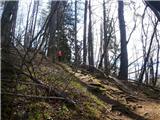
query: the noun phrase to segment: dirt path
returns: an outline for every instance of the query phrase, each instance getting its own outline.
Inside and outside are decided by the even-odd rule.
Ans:
[[[160,101],[147,100],[149,101],[145,100],[147,101],[141,102],[137,101],[137,102],[140,106],[140,107],[136,109],[136,112],[141,115],[142,115],[151,120],[160,120]]]

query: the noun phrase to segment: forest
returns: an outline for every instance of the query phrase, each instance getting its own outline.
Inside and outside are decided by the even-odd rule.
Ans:
[[[1,119],[4,120],[160,120],[160,38],[160,1],[140,0],[50,0],[8,0],[4,1],[0,1],[1,33]]]

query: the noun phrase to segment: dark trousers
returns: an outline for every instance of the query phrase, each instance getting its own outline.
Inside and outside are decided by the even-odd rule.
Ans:
[[[61,56],[58,56],[58,60],[60,63],[61,59]]]

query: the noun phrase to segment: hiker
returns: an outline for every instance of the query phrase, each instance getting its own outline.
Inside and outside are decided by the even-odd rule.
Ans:
[[[61,50],[59,50],[58,52],[57,50],[57,55],[59,63],[62,59],[62,55],[63,55]]]

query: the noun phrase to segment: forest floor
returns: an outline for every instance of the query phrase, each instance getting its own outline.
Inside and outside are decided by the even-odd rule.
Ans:
[[[135,82],[120,81],[116,79],[111,77],[107,78],[99,76],[82,68],[76,70],[67,64],[61,63],[52,64],[46,61],[39,65],[36,72],[36,76],[38,76],[38,79],[45,83],[47,85],[59,92],[64,96],[76,103],[73,105],[59,99],[52,99],[48,100],[38,99],[30,99],[26,96],[27,97],[15,97],[13,102],[14,106],[13,114],[10,119],[37,120],[160,120],[160,90],[149,86],[139,85]],[[48,97],[45,90],[37,88],[35,84],[25,84],[19,83],[16,92],[25,94]],[[22,76],[21,79],[23,79],[23,83],[29,83],[32,81]]]
[[[130,91],[133,93],[129,93],[122,90],[117,86],[116,86],[112,80],[102,79],[97,79],[96,76],[89,74],[84,73],[84,71],[79,70],[74,74],[83,85],[84,86],[89,88],[87,89],[99,99],[106,103],[108,105],[110,105],[110,110],[107,114],[110,119],[125,120],[131,120],[129,119],[138,120],[148,119],[151,120],[159,120],[160,118],[160,91],[148,86],[139,86],[138,84],[124,81],[122,81],[122,85],[123,84],[127,87],[128,91]],[[64,65],[68,72],[73,72],[71,68],[66,65],[62,64]],[[120,87],[124,87],[123,85]]]

